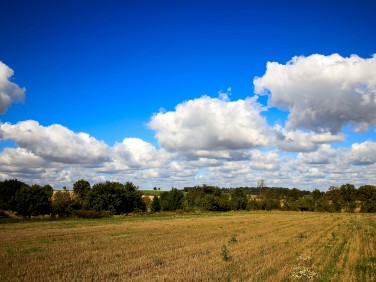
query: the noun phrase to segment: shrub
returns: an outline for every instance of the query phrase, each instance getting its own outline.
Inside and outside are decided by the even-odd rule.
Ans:
[[[225,261],[229,261],[231,258],[229,254],[229,252],[226,246],[224,245],[223,244],[221,251],[222,259]]]

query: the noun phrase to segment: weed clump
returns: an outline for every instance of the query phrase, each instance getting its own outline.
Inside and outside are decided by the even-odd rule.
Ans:
[[[235,235],[234,233],[229,240],[229,242],[227,243],[232,244],[236,244],[238,242],[237,237],[236,233]]]
[[[231,259],[229,252],[226,246],[227,245],[223,245],[221,251],[221,253],[223,261],[230,261]]]

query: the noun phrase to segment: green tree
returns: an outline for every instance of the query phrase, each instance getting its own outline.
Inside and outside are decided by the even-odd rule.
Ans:
[[[354,185],[350,184],[345,184],[340,187],[340,202],[342,210],[348,212],[354,212],[354,211],[356,207],[357,191]]]
[[[66,191],[56,191],[52,198],[52,211],[53,215],[57,215],[61,218],[66,218],[66,217],[71,215],[74,209],[75,204],[74,201],[72,194],[68,191],[64,190]]]
[[[15,209],[16,213],[25,217],[27,216],[31,219],[32,211],[32,191],[31,187],[26,186],[22,186],[21,189],[16,192],[15,200],[16,204]]]
[[[312,195],[308,195],[306,196],[301,198],[296,201],[295,204],[296,209],[302,211],[314,211],[315,208],[314,199]]]
[[[151,204],[151,211],[154,212],[159,212],[161,209],[161,204],[158,196],[156,195],[154,195],[153,200]]]
[[[339,187],[334,186],[330,186],[325,194],[325,195],[329,201],[331,209],[330,211],[338,212],[341,211],[342,207],[341,200],[341,192],[339,188]]]
[[[182,191],[172,187],[171,191],[166,192],[168,191],[163,192],[160,194],[160,198],[161,206],[163,211],[174,211],[183,208],[183,204],[184,194]]]
[[[91,186],[89,182],[83,179],[80,179],[73,184],[73,190],[75,194],[80,199],[83,201],[84,201],[91,188]]]
[[[314,200],[318,200],[324,196],[325,194],[326,193],[319,191],[321,190],[316,189],[312,191],[311,194]]]
[[[5,210],[9,210],[16,211],[16,194],[22,189],[20,188],[28,187],[30,186],[16,179],[10,179],[12,180],[7,180],[0,182],[0,209]]]
[[[301,191],[295,188],[292,189],[289,189],[285,196],[283,206],[283,210],[300,210],[300,208],[298,206],[301,204],[297,202],[304,197],[304,193]]]
[[[376,211],[376,186],[370,185],[364,185],[359,187],[358,192],[358,198],[361,204],[360,209],[361,212],[370,213],[375,213]]]
[[[32,185],[34,186],[30,187],[34,189],[34,198],[33,215],[43,215],[50,214],[51,212],[51,205],[53,192],[53,188],[49,185],[46,185],[42,187],[38,185]]]
[[[232,189],[230,193],[230,205],[233,210],[244,210],[247,208],[248,202],[248,198],[247,194],[245,190],[241,188],[234,188],[236,189]]]
[[[124,212],[132,212],[137,211],[135,212],[142,211],[146,211],[146,205],[142,198],[142,194],[139,190],[138,187],[131,182],[126,182],[124,186],[126,192],[125,195]]]
[[[23,186],[20,190],[17,191],[15,199],[16,203],[16,207],[15,211],[19,214],[23,216],[29,216],[27,217],[49,214],[51,211],[51,203],[52,187],[48,185],[42,187],[35,183],[32,187],[27,186]]]
[[[146,209],[145,203],[142,199],[142,194],[134,184],[130,182],[128,182],[124,185],[118,182],[112,182],[108,181],[103,183],[98,183],[94,185],[88,194],[88,206],[93,209],[97,211],[109,211],[115,214],[126,213],[137,211],[145,211]]]
[[[197,186],[186,189],[187,193],[188,192],[186,196],[189,208],[197,208],[209,211],[225,211],[230,210],[230,205],[229,198],[227,192],[226,194],[222,193],[221,189],[217,187],[205,185]]]
[[[281,209],[281,201],[280,196],[278,192],[278,189],[273,188],[269,188],[264,190],[260,204],[262,209],[270,211],[271,210]]]

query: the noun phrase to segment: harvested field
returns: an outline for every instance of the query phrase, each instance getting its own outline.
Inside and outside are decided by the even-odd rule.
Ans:
[[[376,215],[368,214],[340,214],[284,212],[229,212],[227,213],[172,214],[153,216],[119,217],[96,220],[78,220],[27,222],[0,225],[0,281],[110,281],[319,281],[376,281]]]

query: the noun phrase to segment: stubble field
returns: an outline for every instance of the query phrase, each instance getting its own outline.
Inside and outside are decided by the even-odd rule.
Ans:
[[[345,214],[278,212],[228,212],[230,213],[175,214],[151,216],[122,217],[94,220],[77,220],[26,222],[0,225],[0,281],[376,281],[376,216],[371,214]]]

